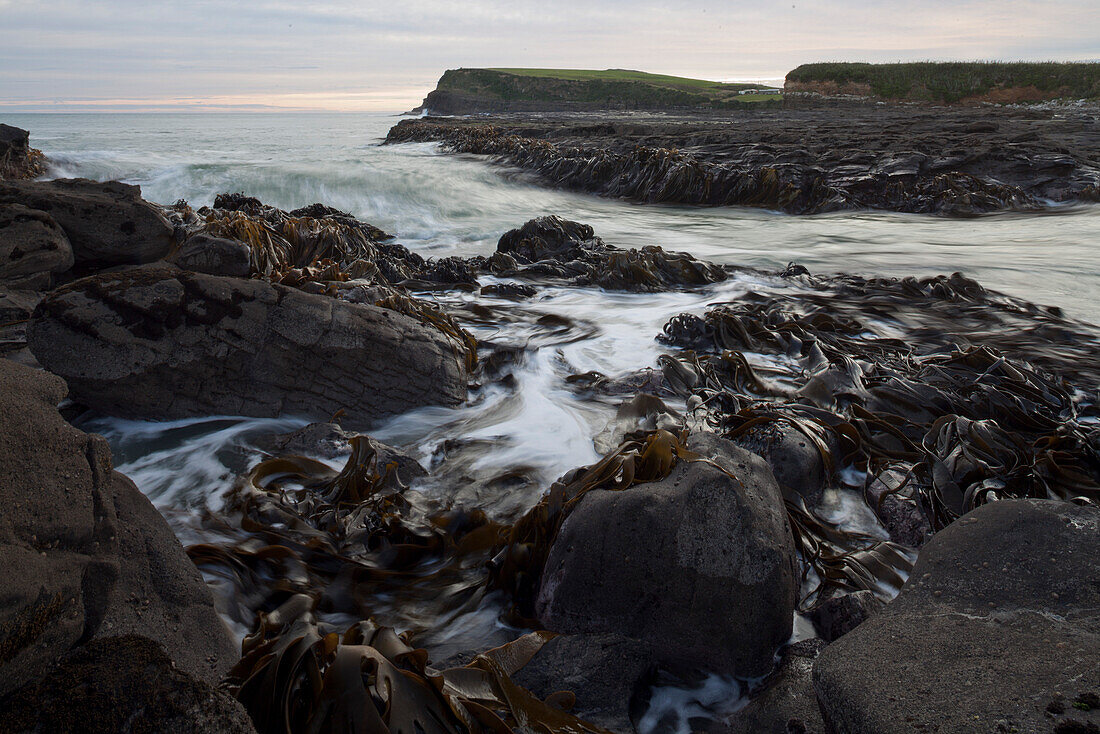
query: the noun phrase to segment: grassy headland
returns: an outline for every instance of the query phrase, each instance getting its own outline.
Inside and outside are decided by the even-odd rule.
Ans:
[[[473,112],[560,110],[639,109],[729,109],[771,102],[779,104],[779,96],[774,94],[739,94],[744,90],[758,87],[750,84],[734,84],[625,70],[523,69],[458,69],[445,72],[434,91],[426,98],[421,108],[444,114],[461,114]]]
[[[1064,98],[1100,98],[1100,63],[1014,62],[928,62],[881,64],[836,62],[805,64],[787,74],[785,91],[815,91],[828,94],[845,93],[879,97],[884,99],[935,102],[949,104],[968,101],[984,101],[1005,103]]]

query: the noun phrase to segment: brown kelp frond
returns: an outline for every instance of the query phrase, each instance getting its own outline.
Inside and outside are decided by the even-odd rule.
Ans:
[[[826,474],[836,480],[843,469],[849,482],[862,474],[865,492],[886,472],[900,473],[907,480],[889,492],[918,503],[934,532],[983,502],[1010,497],[1054,498],[1078,502],[1100,503],[1100,435],[1095,387],[1100,381],[1100,338],[1088,327],[1063,318],[1059,313],[993,294],[962,276],[896,280],[840,278],[818,279],[794,273],[805,289],[786,297],[748,294],[736,303],[718,304],[701,317],[683,314],[667,322],[663,339],[686,350],[660,360],[670,386],[682,395],[698,397],[703,417],[714,429],[735,441],[769,423],[795,429],[820,455]],[[876,512],[886,495],[878,495]]]
[[[339,473],[324,463],[298,456],[277,457],[260,462],[236,486],[227,499],[226,509],[238,518],[242,538],[233,543],[196,545],[187,549],[194,562],[209,573],[227,579],[236,590],[234,616],[247,625],[257,611],[271,610],[290,594],[307,594],[327,612],[339,612],[363,618],[380,613],[374,601],[382,597],[395,607],[404,600],[417,599],[421,606],[439,613],[457,608],[480,596],[485,567],[503,531],[479,510],[462,511],[440,506],[419,492],[405,490],[395,464],[381,465],[377,445],[365,435],[351,438],[352,454]]]
[[[458,324],[452,317],[436,305],[424,300],[395,292],[375,302],[377,306],[396,311],[437,329],[449,337],[463,353],[468,373],[472,373],[477,365],[477,343],[475,338]]]
[[[342,634],[322,632],[314,617],[311,599],[301,595],[292,597],[271,613],[261,615],[256,631],[243,642],[243,657],[229,674],[228,690],[242,702],[260,734],[336,733],[345,734],[463,734],[543,731],[547,734],[607,734],[603,730],[541,700],[510,680],[553,635],[538,631],[481,654],[465,667],[436,670],[428,665],[426,650],[412,648],[407,637],[367,619],[351,626]]]

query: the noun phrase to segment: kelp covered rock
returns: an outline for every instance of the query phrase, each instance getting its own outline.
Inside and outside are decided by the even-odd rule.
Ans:
[[[156,734],[254,734],[255,730],[242,706],[222,691],[177,669],[172,660],[154,641],[144,637],[130,635],[96,640],[68,655],[42,678],[18,690],[0,702],[0,729],[11,734],[35,733],[64,734],[114,734],[121,732]]]
[[[211,414],[270,416],[287,414],[326,418],[345,409],[345,424],[355,429],[381,417],[422,405],[459,403],[466,397],[465,349],[444,333],[391,309],[349,303],[260,280],[243,280],[186,272],[164,265],[91,276],[54,291],[38,308],[28,330],[28,344],[43,366],[67,380],[74,399],[108,414],[162,419]]]
[[[30,147],[29,132],[20,128],[0,123],[0,180],[9,179],[17,180],[34,178],[43,174],[45,167],[45,157],[41,151]]]
[[[1047,500],[1005,500],[981,506],[936,535],[922,550],[907,584],[885,610],[827,647],[814,665],[813,682],[825,716],[833,730],[854,733],[940,731],[975,732],[1004,731],[1091,731],[1100,717],[1096,707],[1072,705],[1075,700],[1096,700],[1100,687],[1100,543],[1100,510]]]
[[[60,226],[68,237],[77,266],[84,268],[99,268],[117,265],[149,263],[161,259],[169,253],[174,243],[172,228],[158,209],[142,199],[139,187],[112,181],[103,183],[82,179],[62,179],[43,182],[16,182],[0,183],[0,204],[18,204],[48,213]]]
[[[727,273],[721,267],[697,259],[685,253],[667,252],[656,246],[625,250],[607,245],[595,235],[591,226],[551,215],[530,220],[521,227],[505,233],[499,241],[496,254],[484,262],[483,267],[498,275],[540,278],[566,279],[576,285],[592,285],[614,290],[643,291],[657,291],[715,283],[727,279]]]
[[[764,461],[721,439],[709,438],[688,443],[706,460],[678,462],[665,479],[638,484],[625,491],[592,490],[585,494],[562,525],[548,557],[536,605],[539,620],[550,630],[568,633],[614,633],[649,643],[656,659],[692,664],[749,678],[769,672],[776,649],[790,637],[799,581],[793,540],[780,493]]]
[[[92,638],[138,633],[163,645],[181,671],[215,684],[238,656],[227,629],[216,614],[208,590],[165,521],[128,478],[112,471],[111,453],[104,438],[81,432],[67,424],[55,407],[65,396],[64,383],[58,378],[0,358],[0,503],[6,510],[0,517],[0,588],[4,589],[0,615],[0,696],[44,673],[49,663]]]

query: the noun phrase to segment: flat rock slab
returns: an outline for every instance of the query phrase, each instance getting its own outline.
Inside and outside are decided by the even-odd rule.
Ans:
[[[1100,712],[1088,704],[1100,691],[1100,510],[1053,501],[1013,500],[987,504],[959,519],[924,546],[908,583],[886,609],[827,647],[813,667],[814,686],[826,720],[834,730],[856,734],[887,732],[993,732],[1094,731]]]
[[[43,367],[67,380],[72,399],[106,414],[147,419],[168,419],[220,414],[268,417],[288,414],[324,420],[345,409],[344,425],[353,429],[366,428],[376,419],[424,405],[462,403],[467,393],[463,353],[445,334],[408,316],[375,306],[349,303],[256,279],[246,280],[183,271],[166,264],[90,276],[52,292],[37,309],[28,329],[28,345]]]
[[[78,267],[92,268],[153,262],[167,256],[174,243],[174,230],[157,208],[142,199],[140,187],[116,182],[97,182],[85,179],[62,179],[51,181],[0,182],[0,204],[17,204],[49,214],[67,235]]]

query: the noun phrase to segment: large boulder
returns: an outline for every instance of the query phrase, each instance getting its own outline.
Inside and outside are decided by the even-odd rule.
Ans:
[[[48,290],[52,285],[54,275],[68,271],[74,264],[74,257],[68,238],[65,233],[49,214],[16,204],[0,205],[0,283],[10,288],[30,290]]]
[[[19,689],[0,701],[0,730],[13,734],[115,734],[119,732],[158,734],[254,734],[255,730],[244,708],[226,693],[177,669],[168,655],[152,639],[136,636],[123,636],[96,640],[67,655],[42,678]]]
[[[613,633],[649,643],[657,660],[688,664],[745,677],[761,676],[771,669],[777,648],[789,639],[800,584],[794,545],[780,492],[764,460],[724,440],[708,434],[695,434],[688,446],[708,460],[679,462],[665,480],[636,485],[625,491],[594,490],[587,493],[565,521],[549,553],[536,603],[538,618],[548,630],[566,633]]]
[[[137,264],[153,262],[167,256],[174,243],[173,229],[157,208],[142,199],[140,187],[116,182],[97,182],[85,179],[65,179],[50,181],[0,182],[0,204],[18,204],[48,213],[64,231],[70,242],[77,266],[90,269],[126,264]]]
[[[571,712],[587,721],[610,730],[630,734],[634,731],[633,720],[641,714],[654,668],[651,651],[646,644],[619,635],[603,634],[560,635],[547,642],[531,660],[513,676],[513,681],[543,699],[558,691],[566,690],[574,693],[576,700]]]
[[[1053,501],[1015,500],[984,504],[943,530],[923,547],[907,584],[885,610],[826,647],[813,668],[814,688],[831,730],[855,734],[889,732],[982,732],[1095,731],[1100,713],[1094,705],[1100,686],[1100,509]]]
[[[424,405],[462,403],[467,392],[464,353],[447,335],[410,317],[381,307],[348,303],[256,279],[246,280],[186,272],[163,264],[88,277],[55,290],[37,308],[28,328],[28,345],[42,366],[67,380],[73,399],[106,414],[141,418],[168,419],[214,414],[259,416],[296,415],[324,420],[345,409],[344,425],[357,430],[379,418]]]
[[[76,646],[97,638],[129,633],[145,636],[163,645],[181,671],[214,684],[238,658],[238,649],[216,612],[209,591],[166,522],[128,478],[112,470],[110,450],[104,438],[84,433],[67,424],[55,407],[65,396],[65,385],[59,378],[0,358],[0,508],[0,628],[0,696],[42,674],[45,667]]]
[[[247,244],[241,241],[215,237],[201,233],[188,238],[171,259],[180,268],[196,272],[234,277],[248,277],[251,272],[251,249]]]

